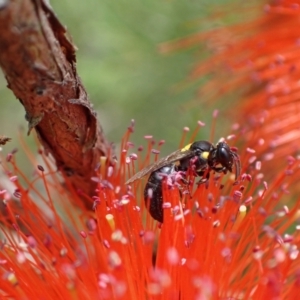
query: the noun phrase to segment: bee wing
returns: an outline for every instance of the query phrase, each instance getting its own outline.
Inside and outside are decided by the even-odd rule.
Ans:
[[[129,184],[159,169],[169,164],[173,163],[182,159],[185,158],[193,157],[195,155],[193,151],[189,150],[183,151],[180,149],[162,158],[161,159],[154,163],[149,165],[138,172],[128,180],[125,184]]]

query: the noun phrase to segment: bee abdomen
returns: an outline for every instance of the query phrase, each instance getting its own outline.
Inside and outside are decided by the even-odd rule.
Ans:
[[[144,190],[144,198],[146,206],[149,210],[150,215],[156,220],[163,224],[163,199],[162,184],[165,177],[167,177],[163,175],[169,175],[175,171],[175,164],[170,164],[159,169],[152,173],[151,174],[148,180]]]

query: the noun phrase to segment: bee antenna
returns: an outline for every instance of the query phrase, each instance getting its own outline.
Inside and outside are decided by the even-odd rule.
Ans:
[[[235,171],[235,179],[238,180],[236,179],[240,176],[241,172],[241,164],[240,159],[237,153],[233,152],[232,153],[234,159]]]

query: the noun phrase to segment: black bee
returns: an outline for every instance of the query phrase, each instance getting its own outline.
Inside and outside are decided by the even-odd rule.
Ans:
[[[150,165],[146,167],[137,173],[126,182],[127,185],[151,173],[144,190],[144,195],[145,201],[151,215],[154,219],[162,223],[163,221],[163,210],[162,206],[163,202],[162,191],[162,182],[165,177],[179,171],[186,172],[190,167],[195,175],[202,177],[206,175],[203,182],[209,178],[209,172],[213,171],[226,174],[228,171],[232,172],[233,164],[235,168],[235,180],[239,177],[241,170],[241,166],[239,157],[236,152],[231,150],[227,143],[223,142],[219,142],[216,146],[207,141],[196,141],[195,143],[189,144],[183,148],[178,150]],[[150,198],[150,204],[148,205],[147,203]]]

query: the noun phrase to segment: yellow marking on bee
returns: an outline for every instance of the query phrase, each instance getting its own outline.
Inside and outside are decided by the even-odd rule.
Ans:
[[[205,159],[208,159],[209,153],[208,151],[205,151],[201,153],[201,157]]]
[[[185,147],[181,149],[181,153],[182,152],[189,150],[191,145],[193,145],[191,143],[185,146]]]

